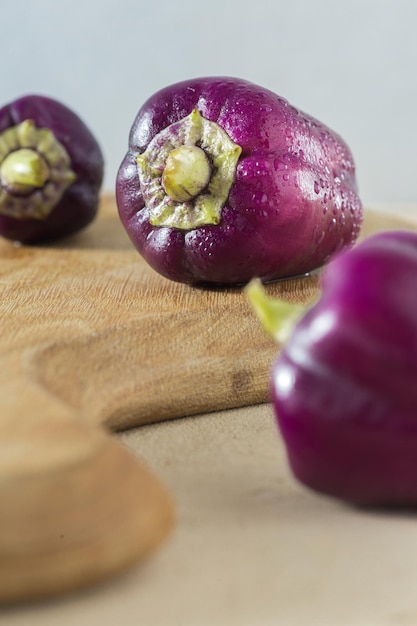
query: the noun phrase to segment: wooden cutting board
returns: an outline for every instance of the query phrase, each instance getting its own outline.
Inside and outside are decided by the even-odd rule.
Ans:
[[[170,532],[175,516],[173,503],[162,483],[108,432],[161,420],[265,402],[269,395],[269,368],[277,349],[258,324],[241,289],[198,289],[170,282],[154,273],[134,250],[120,224],[112,196],[103,198],[98,220],[82,233],[52,246],[26,247],[0,241],[0,581],[0,602],[28,599],[84,586],[127,567],[152,550]],[[306,302],[318,293],[318,276],[309,276],[268,286],[268,291],[292,301]],[[413,223],[368,212],[362,236],[387,228],[414,228]]]

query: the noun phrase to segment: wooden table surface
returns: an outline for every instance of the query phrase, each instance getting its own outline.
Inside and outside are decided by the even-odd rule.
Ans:
[[[71,342],[45,353],[37,351],[31,367],[40,381],[50,389],[53,368],[62,377],[52,393],[72,412],[91,407],[92,426],[105,422],[113,429],[130,428],[112,436],[155,474],[176,501],[177,523],[173,534],[157,552],[123,573],[89,589],[36,603],[0,608],[0,622],[12,626],[59,624],[63,626],[106,625],[198,626],[294,625],[383,626],[417,624],[417,520],[412,513],[365,512],[308,491],[295,482],[290,474],[269,404],[260,396],[237,405],[199,407],[195,399],[183,412],[189,416],[158,422],[156,409],[148,421],[138,412],[138,394],[133,388],[133,402],[118,403],[127,389],[121,378],[118,392],[95,404],[87,383],[81,384],[90,370],[85,363],[90,357],[84,341],[74,336],[76,349]],[[136,260],[121,230],[110,236],[108,224],[115,224],[110,210],[94,227],[103,253],[116,268],[127,263],[134,274]],[[364,234],[387,228],[417,228],[417,211],[372,210],[367,212]],[[80,366],[84,373],[74,380],[83,394],[71,394],[63,383],[66,363],[70,362],[72,350],[81,355]],[[60,247],[80,255],[91,250],[91,235],[86,234]],[[103,357],[105,328],[92,331],[79,319],[80,328],[96,338],[95,347]],[[124,345],[131,330],[118,333],[114,345]],[[3,341],[3,358],[10,358],[10,339]],[[136,295],[128,289],[128,308],[132,312]],[[260,338],[254,330],[252,349],[258,351]],[[91,387],[100,389],[104,379],[97,375]],[[265,371],[257,389],[265,389]],[[161,418],[180,417],[180,413],[167,414]],[[307,280],[306,295],[311,294],[312,286]],[[3,268],[3,284],[8,275]],[[241,382],[243,393],[249,388]]]

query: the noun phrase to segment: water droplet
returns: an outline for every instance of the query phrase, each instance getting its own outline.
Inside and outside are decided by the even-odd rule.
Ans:
[[[314,190],[316,194],[319,194],[320,193],[320,189],[318,181],[316,180],[314,183]]]
[[[328,194],[326,193],[324,193],[323,199],[323,203],[327,203],[328,198]]]
[[[328,211],[328,207],[327,205],[323,207],[323,214],[326,215]]]
[[[287,173],[284,173],[283,175],[283,179],[284,181],[288,181],[290,177],[291,176]]]
[[[325,231],[321,231],[317,236],[315,239],[315,244],[316,242],[317,246],[321,244],[324,239],[325,235]]]
[[[288,169],[288,165],[285,163],[284,163],[282,159],[278,158],[276,158],[273,163],[274,167],[274,168],[276,171],[280,171]]]

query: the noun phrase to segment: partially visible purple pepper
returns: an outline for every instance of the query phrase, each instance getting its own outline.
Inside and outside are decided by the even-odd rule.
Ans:
[[[362,206],[357,192],[354,163],[350,150],[340,137],[320,122],[298,110],[281,97],[257,85],[236,78],[210,77],[189,80],[169,86],[153,95],[140,109],[130,131],[128,151],[119,169],[116,188],[120,217],[134,245],[152,267],[166,277],[179,282],[234,284],[244,283],[256,276],[265,281],[303,274],[323,265],[333,254],[356,241],[362,221]],[[170,160],[170,154],[185,145],[195,146],[205,152],[211,171],[208,184],[200,152],[201,174],[193,176],[193,165],[177,166],[177,173]],[[170,172],[167,186],[164,174],[168,163]]]
[[[77,232],[91,222],[97,213],[104,166],[102,151],[93,134],[77,114],[56,100],[41,95],[26,95],[0,108],[0,235],[6,238],[30,244],[51,240]]]
[[[282,319],[298,318],[272,369],[272,395],[277,421],[285,443],[291,467],[296,477],[305,485],[319,492],[363,505],[392,506],[417,506],[417,232],[382,232],[368,238],[350,250],[340,253],[327,266],[322,277],[320,298],[306,313],[290,304],[266,298],[260,286],[253,282],[248,287],[248,293],[267,329],[281,341]]]

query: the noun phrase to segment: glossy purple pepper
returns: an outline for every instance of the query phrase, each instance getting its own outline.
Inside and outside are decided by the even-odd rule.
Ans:
[[[103,177],[103,156],[99,145],[89,129],[76,113],[56,100],[40,95],[26,95],[0,108],[0,235],[9,239],[29,244],[46,241],[71,234],[83,228],[92,221],[97,213],[100,189]]]
[[[224,77],[209,77],[188,80],[166,87],[149,98],[140,109],[131,129],[128,150],[118,172],[116,188],[120,217],[134,245],[152,267],[167,278],[186,283],[242,284],[256,276],[267,281],[306,273],[324,264],[333,254],[356,241],[362,221],[362,207],[357,191],[354,162],[350,150],[340,137],[318,121],[293,107],[284,99],[266,89],[241,79]]]
[[[322,277],[322,293],[318,301],[299,319],[277,359],[272,372],[273,401],[279,428],[285,442],[290,465],[296,477],[307,486],[319,492],[364,505],[393,506],[417,505],[417,233],[403,231],[377,234],[335,257],[326,268]],[[273,327],[274,312],[270,308],[269,323]],[[261,302],[261,309],[269,304]]]

